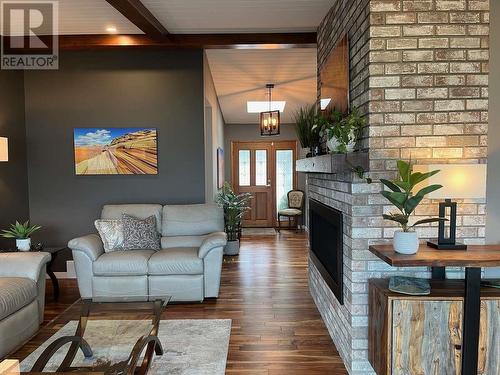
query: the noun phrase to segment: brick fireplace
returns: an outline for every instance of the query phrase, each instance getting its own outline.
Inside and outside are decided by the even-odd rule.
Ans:
[[[318,69],[322,68],[329,54],[343,35],[348,34],[350,46],[350,102],[367,116],[368,124],[357,148],[368,154],[369,175],[376,181],[369,185],[348,170],[320,174],[312,168],[307,175],[307,197],[343,212],[344,305],[339,303],[314,263],[310,262],[309,278],[311,293],[350,374],[374,374],[367,358],[368,280],[398,274],[431,277],[428,268],[391,268],[367,251],[369,244],[390,241],[396,228],[381,218],[382,213],[392,210],[379,192],[382,188],[377,178],[395,178],[395,162],[399,159],[411,159],[415,163],[487,163],[489,25],[489,0],[337,0],[318,29]],[[461,200],[458,207],[457,236],[465,243],[484,243],[485,200]],[[437,214],[437,202],[426,200],[416,209],[416,214],[422,216]],[[421,239],[437,236],[436,226],[418,228]],[[461,269],[448,270],[448,277],[461,276]]]

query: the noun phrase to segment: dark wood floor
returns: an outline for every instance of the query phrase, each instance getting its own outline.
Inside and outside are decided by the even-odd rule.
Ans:
[[[207,300],[201,303],[170,305],[162,318],[169,319],[186,319],[223,318],[232,319],[232,330],[226,374],[305,374],[309,375],[322,374],[342,375],[348,374],[309,293],[307,274],[307,259],[308,243],[305,235],[284,231],[280,236],[250,236],[242,239],[241,254],[237,257],[227,257],[224,261],[220,294],[218,300]],[[74,280],[64,280],[61,287],[61,297],[57,303],[52,300],[50,284],[47,289],[47,299],[45,319],[47,323],[60,314],[78,298],[78,291]],[[46,334],[37,336],[28,346],[36,347],[50,334],[61,327],[50,323],[45,329]],[[21,349],[15,356],[23,358],[25,351]]]

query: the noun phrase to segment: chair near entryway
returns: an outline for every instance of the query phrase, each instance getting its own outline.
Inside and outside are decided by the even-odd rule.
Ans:
[[[277,217],[278,221],[278,227],[277,229],[280,233],[281,225],[281,217],[288,217],[289,221],[288,228],[291,228],[291,221],[293,220],[295,224],[295,229],[298,230],[299,218],[302,226],[303,226],[304,204],[304,199],[305,195],[302,190],[292,190],[287,193],[288,208],[283,209],[278,211]]]

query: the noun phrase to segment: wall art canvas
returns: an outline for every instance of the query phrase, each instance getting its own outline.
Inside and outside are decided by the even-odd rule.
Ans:
[[[158,174],[157,143],[157,130],[153,128],[74,128],[74,135],[75,171],[77,175],[134,175],[141,174],[154,175]]]

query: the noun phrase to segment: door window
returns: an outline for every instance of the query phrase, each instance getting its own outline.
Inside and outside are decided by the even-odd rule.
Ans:
[[[288,203],[287,198],[287,193],[293,189],[293,150],[276,150],[276,204],[277,210],[283,209],[287,207]]]
[[[250,150],[239,150],[239,185],[242,186],[250,186]]]
[[[267,185],[267,150],[256,150],[255,153],[256,162],[255,165],[255,170],[256,186],[263,186]]]

